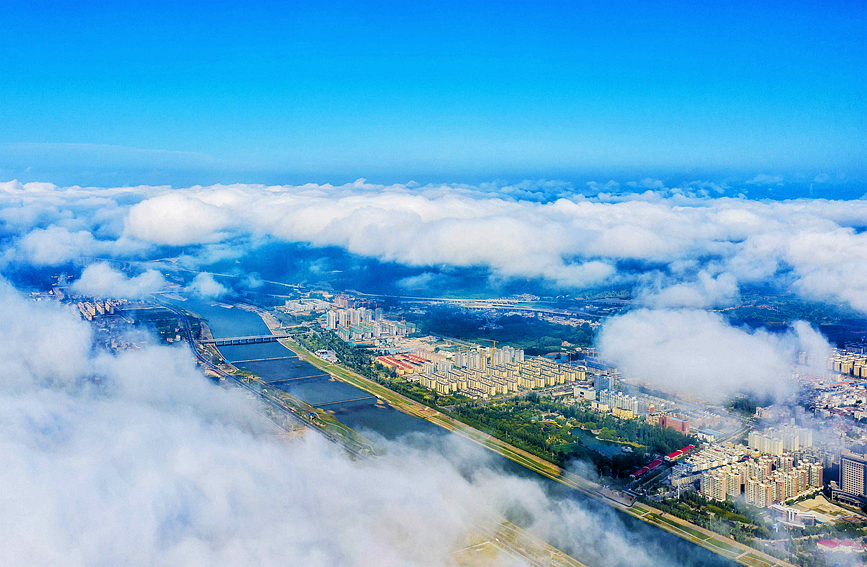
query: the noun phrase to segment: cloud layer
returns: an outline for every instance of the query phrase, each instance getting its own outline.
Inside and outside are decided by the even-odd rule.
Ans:
[[[786,334],[771,334],[766,331],[732,327],[721,315],[700,310],[639,309],[608,319],[598,338],[599,353],[608,361],[622,368],[625,375],[671,391],[688,393],[716,401],[738,392],[752,392],[785,398],[797,389],[792,379],[792,368],[799,352],[807,352],[809,359],[819,364],[819,372],[830,348],[823,337],[806,323],[796,322]]]
[[[568,289],[639,281],[650,285],[643,298],[653,307],[712,307],[736,301],[740,285],[773,280],[809,299],[846,303],[867,313],[867,200],[847,201],[808,200],[774,201],[703,197],[646,180],[634,188],[652,187],[643,193],[560,197],[549,201],[521,200],[532,192],[514,187],[372,185],[361,180],[345,186],[318,185],[288,186],[233,185],[176,189],[157,187],[97,189],[11,182],[0,185],[0,210],[7,241],[3,256],[7,264],[58,265],[83,255],[146,258],[167,247],[205,245],[219,256],[232,255],[233,242],[247,247],[266,240],[341,247],[354,254],[417,267],[440,266],[483,267],[499,278],[541,278]]]
[[[70,290],[74,293],[86,296],[114,298],[141,299],[158,291],[164,287],[166,282],[162,275],[155,270],[148,270],[138,276],[130,277],[112,268],[106,262],[100,262],[86,267],[82,272],[80,277],[70,286]]]
[[[8,369],[0,378],[0,482],[9,489],[0,494],[0,543],[16,563],[218,565],[305,563],[311,565],[443,565],[471,526],[490,526],[490,515],[518,508],[533,518],[531,524],[609,565],[653,564],[653,549],[629,545],[617,519],[592,513],[573,502],[549,500],[536,483],[447,460],[454,447],[435,452],[403,443],[387,444],[390,457],[356,464],[317,439],[289,445],[277,443],[249,400],[211,386],[192,365],[188,351],[159,347],[113,356],[93,349],[90,328],[61,307],[26,302],[5,284],[0,284],[0,321],[7,335],[0,348]],[[735,303],[742,284],[774,282],[809,298],[846,303],[867,313],[867,201],[755,201],[687,195],[650,179],[634,188],[652,188],[646,193],[530,199],[525,188],[446,186],[374,186],[361,181],[349,185],[91,188],[59,188],[49,184],[0,183],[0,269],[57,266],[95,255],[127,260],[176,256],[184,268],[255,253],[258,245],[275,241],[339,247],[358,255],[418,267],[481,267],[497,278],[540,278],[569,289],[624,282],[639,285],[638,301],[646,307],[608,320],[598,340],[602,355],[633,375],[660,386],[717,398],[744,388],[786,394],[791,361],[800,349],[821,360],[828,343],[808,326],[798,322],[783,336],[731,327],[720,316],[699,310]],[[166,283],[156,271],[130,277],[98,262],[87,267],[72,289],[87,295],[143,297]],[[231,292],[209,274],[200,273],[187,290],[210,299]],[[408,290],[432,285],[440,274],[422,270],[397,284]]]
[[[187,286],[186,290],[195,296],[206,299],[216,299],[226,295],[230,291],[227,287],[216,281],[212,274],[208,273],[199,273],[193,279],[191,283]]]

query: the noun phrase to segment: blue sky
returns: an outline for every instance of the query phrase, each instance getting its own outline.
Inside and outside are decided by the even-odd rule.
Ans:
[[[361,177],[386,182],[410,180],[455,182],[502,178],[610,178],[618,175],[753,176],[760,173],[864,180],[867,151],[867,9],[864,2],[696,3],[662,2],[564,3],[440,2],[434,3],[220,2],[60,3],[3,1],[0,7],[0,178],[94,184],[340,181]]]

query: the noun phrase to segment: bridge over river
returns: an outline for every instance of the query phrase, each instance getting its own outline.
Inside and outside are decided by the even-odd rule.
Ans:
[[[203,344],[208,344],[216,346],[244,345],[249,344],[256,344],[276,342],[280,339],[291,338],[292,334],[272,334],[268,335],[264,335],[237,337],[216,338],[214,339],[199,341]]]

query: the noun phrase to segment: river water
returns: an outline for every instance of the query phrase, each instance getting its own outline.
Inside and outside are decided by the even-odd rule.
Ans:
[[[312,405],[329,410],[344,424],[375,440],[380,437],[389,440],[397,439],[430,447],[444,447],[446,442],[471,443],[460,437],[446,439],[451,433],[426,421],[415,418],[382,404],[362,390],[331,378],[278,343],[220,347],[223,356],[237,366],[259,375],[265,380]],[[623,527],[628,546],[639,548],[652,557],[654,566],[717,567],[738,565],[733,562],[671,534],[585,496],[561,484],[541,476],[492,452],[487,463],[502,472],[536,480],[542,484],[552,500],[570,499],[579,502],[582,507],[602,519],[616,518]],[[189,300],[177,305],[194,312],[206,319],[215,338],[270,334],[269,330],[259,316],[254,313],[216,303]],[[556,546],[594,567],[605,567],[604,557],[595,563],[582,549],[587,545],[568,541],[550,541]],[[611,550],[622,556],[624,550]],[[455,462],[462,469],[467,464]],[[450,451],[444,451],[447,459]]]

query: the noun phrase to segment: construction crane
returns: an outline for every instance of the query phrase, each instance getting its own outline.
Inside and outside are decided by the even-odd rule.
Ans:
[[[496,349],[496,344],[497,346],[498,341],[490,339],[482,338],[481,338],[477,340],[487,341],[493,343],[493,348]]]

